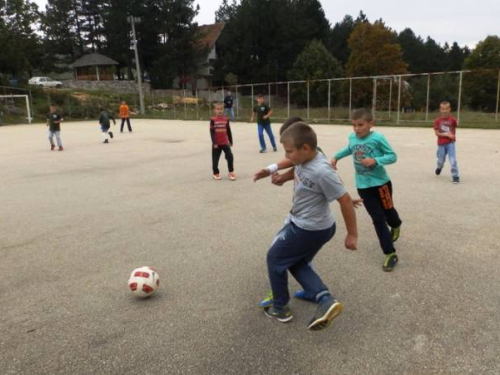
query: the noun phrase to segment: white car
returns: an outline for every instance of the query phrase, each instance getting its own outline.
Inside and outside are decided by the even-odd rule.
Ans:
[[[53,80],[51,78],[47,77],[32,77],[28,82],[28,84],[33,85],[34,85],[45,88],[48,87],[54,87],[58,88],[62,87],[62,82]]]

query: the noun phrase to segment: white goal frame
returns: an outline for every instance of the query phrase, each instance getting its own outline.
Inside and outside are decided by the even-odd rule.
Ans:
[[[27,115],[28,123],[31,124],[32,120],[31,111],[29,101],[29,96],[27,95],[0,95],[0,99],[3,98],[25,98],[26,103]]]

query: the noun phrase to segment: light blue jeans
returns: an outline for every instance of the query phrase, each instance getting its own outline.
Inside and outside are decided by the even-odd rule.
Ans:
[[[54,146],[54,142],[53,140],[54,136],[55,136],[57,144],[58,147],[62,147],[62,142],[60,134],[60,131],[52,131],[48,130],[47,137],[49,140],[51,145]]]
[[[234,108],[225,108],[225,110],[224,111],[226,116],[230,117],[231,121],[234,121],[235,119],[234,112]]]
[[[456,154],[455,141],[447,144],[442,145],[438,145],[437,156],[437,168],[442,169],[445,163],[446,155],[448,155],[451,167],[451,173],[453,177],[459,177],[458,164],[457,166]]]
[[[276,150],[276,144],[274,136],[272,131],[271,124],[264,124],[258,123],[258,133],[260,145],[262,150],[266,150],[266,145],[264,137],[264,131],[268,134],[271,143],[274,150]]]

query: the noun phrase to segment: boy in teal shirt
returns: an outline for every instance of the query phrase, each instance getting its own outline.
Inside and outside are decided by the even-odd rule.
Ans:
[[[392,198],[392,184],[384,166],[395,163],[398,158],[386,139],[382,134],[370,131],[374,124],[372,113],[369,109],[362,108],[354,111],[352,118],[354,133],[349,136],[349,142],[348,146],[336,153],[330,162],[335,169],[337,161],[352,154],[354,162],[356,185],[365,207],[372,219],[382,250],[386,256],[383,266],[383,271],[391,271],[398,261],[394,244],[399,237],[402,222],[394,206]]]

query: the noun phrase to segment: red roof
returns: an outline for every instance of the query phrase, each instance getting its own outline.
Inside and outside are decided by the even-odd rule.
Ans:
[[[202,25],[198,27],[199,39],[196,44],[201,48],[205,48],[212,49],[220,35],[224,27],[224,23],[217,23],[210,25]]]

